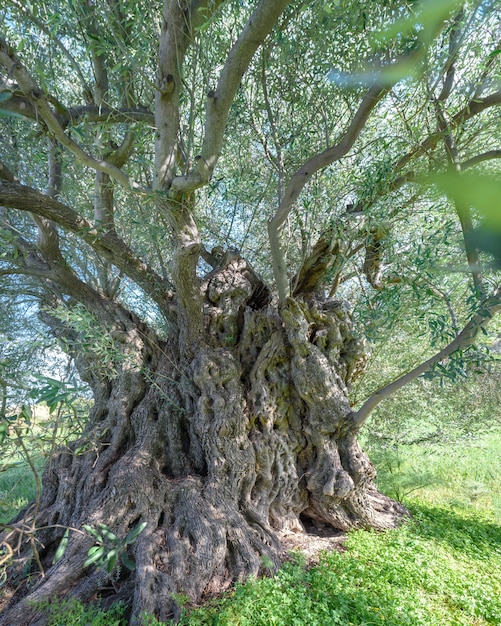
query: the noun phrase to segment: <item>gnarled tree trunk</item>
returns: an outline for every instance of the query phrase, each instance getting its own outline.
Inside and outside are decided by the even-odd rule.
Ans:
[[[204,594],[278,566],[284,554],[280,542],[281,532],[301,530],[303,520],[316,520],[339,529],[393,527],[406,510],[374,489],[375,470],[357,443],[357,430],[347,397],[347,386],[365,364],[366,349],[352,334],[349,306],[343,301],[315,302],[289,298],[279,311],[271,305],[268,290],[241,257],[231,254],[203,283],[205,336],[194,356],[184,357],[175,340],[163,341],[132,316],[113,331],[113,340],[121,345],[122,356],[113,378],[100,371],[98,362],[87,359],[81,371],[93,387],[95,402],[85,436],[52,457],[45,471],[43,494],[37,511],[26,509],[17,522],[36,514],[37,559],[33,559],[30,542],[24,538],[10,572],[12,586],[22,583],[0,620],[1,626],[43,624],[43,615],[31,602],[70,594],[87,601],[102,597],[132,600],[132,622],[147,610],[161,619],[177,617],[176,593],[198,601]],[[65,554],[54,566],[52,562],[66,527],[81,529],[84,523],[96,528],[102,523],[121,539],[142,521],[147,527],[127,549],[136,566],[134,571],[119,567],[110,574],[104,568],[83,565],[95,540],[90,534],[71,531]],[[21,531],[20,526],[3,539],[14,545]]]

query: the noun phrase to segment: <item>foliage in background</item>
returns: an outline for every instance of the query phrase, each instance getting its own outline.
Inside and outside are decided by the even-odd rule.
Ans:
[[[12,407],[0,421],[0,478],[1,482],[0,495],[0,524],[9,520],[20,508],[39,497],[40,479],[46,463],[57,447],[64,446],[83,432],[91,403],[86,396],[86,388],[74,380],[63,381],[44,376],[32,376],[32,385],[24,391],[26,402],[18,407]]]

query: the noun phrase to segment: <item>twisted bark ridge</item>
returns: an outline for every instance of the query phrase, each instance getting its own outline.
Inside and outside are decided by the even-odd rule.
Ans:
[[[80,368],[89,374],[96,399],[87,431],[82,439],[59,451],[45,470],[43,495],[37,511],[27,508],[1,539],[18,548],[10,578],[13,588],[23,582],[0,618],[0,625],[45,623],[36,602],[69,594],[86,601],[102,598],[131,600],[131,623],[139,623],[142,612],[149,612],[164,620],[178,616],[176,594],[183,594],[195,601],[238,580],[276,568],[284,557],[280,539],[286,533],[302,531],[304,521],[319,521],[340,529],[393,527],[406,509],[377,492],[374,486],[375,470],[356,441],[356,431],[347,397],[347,385],[363,370],[367,355],[365,345],[353,335],[349,307],[344,301],[315,302],[289,298],[279,310],[269,304],[269,291],[248,264],[238,254],[230,254],[206,279],[203,285],[206,340],[194,356],[184,359],[175,341],[164,342],[136,319],[122,317],[120,329],[113,329],[113,339],[124,351],[114,378],[95,378],[96,367]],[[70,531],[66,553],[56,564],[51,564],[66,529],[104,524],[120,539],[143,521],[146,528],[127,549],[136,569],[115,568],[111,573],[94,565],[83,566],[95,539],[88,533]],[[37,560],[27,536],[21,536],[35,515]]]

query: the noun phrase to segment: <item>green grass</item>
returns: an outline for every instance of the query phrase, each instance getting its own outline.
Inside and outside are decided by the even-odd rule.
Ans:
[[[47,602],[39,604],[40,610],[45,614],[48,619],[47,626],[123,626],[124,622],[125,605],[118,603],[114,605],[111,609],[105,611],[96,606],[86,606],[77,600],[72,598],[56,602]]]
[[[345,552],[324,553],[317,567],[307,569],[299,556],[273,577],[237,585],[233,592],[198,608],[186,607],[181,620],[181,626],[454,626],[499,626],[501,622],[501,526],[500,522],[501,480],[501,433],[491,433],[477,438],[460,441],[453,445],[413,445],[371,451],[380,472],[380,488],[393,496],[400,495],[412,513],[412,520],[397,530],[381,533],[359,531],[348,534]],[[73,601],[67,605],[51,605],[50,626],[119,626],[123,621],[119,610],[109,614]],[[6,476],[15,469],[0,474],[0,491],[9,491],[5,487]],[[10,478],[10,486],[21,480],[18,467]],[[159,624],[153,618],[147,624]]]
[[[36,498],[36,483],[35,476],[27,461],[27,454],[40,478],[47,457],[53,448],[66,442],[68,438],[72,439],[80,432],[82,425],[75,416],[78,413],[58,412],[51,414],[46,406],[39,404],[35,406],[23,405],[22,411],[16,416],[9,417],[9,436],[0,443],[0,524],[8,522],[21,509]],[[83,399],[76,404],[86,406]]]
[[[501,523],[501,432],[491,432],[478,437],[463,438],[453,444],[413,445],[409,446],[401,445],[385,449],[369,448],[369,455],[375,463],[378,470],[378,483],[381,490],[392,497],[405,501],[407,497],[417,494],[422,501],[431,505],[450,506],[455,509],[490,514]]]
[[[0,524],[9,522],[19,510],[35,499],[36,491],[35,478],[31,469],[24,461],[21,460],[4,465],[0,464]],[[38,472],[42,472],[44,459],[40,458],[34,462]]]

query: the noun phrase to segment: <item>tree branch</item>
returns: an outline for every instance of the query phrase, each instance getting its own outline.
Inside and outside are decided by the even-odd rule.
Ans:
[[[82,164],[94,169],[105,172],[125,187],[139,188],[137,184],[130,180],[126,173],[119,168],[105,160],[97,160],[89,154],[66,134],[57,115],[52,109],[48,100],[43,91],[24,66],[18,56],[14,53],[13,48],[6,43],[4,39],[0,37],[0,62],[15,79],[23,93],[31,103],[38,121],[42,121],[55,139],[73,153]]]
[[[494,159],[501,158],[501,148],[496,150],[490,150],[475,156],[461,163],[460,166],[463,171],[480,163],[485,161]]]
[[[50,278],[50,270],[46,270],[39,268],[29,267],[31,268],[18,268],[0,269],[0,276],[20,275],[21,276],[31,276],[44,279]]]
[[[12,182],[16,182],[18,180],[14,174],[6,165],[1,162],[0,163],[0,180],[4,180]]]
[[[451,131],[457,128],[478,114],[491,107],[501,104],[501,90],[499,90],[483,98],[476,98],[472,99],[455,115],[449,121],[449,127]],[[398,161],[394,169],[395,174],[400,171],[412,160],[429,152],[434,149],[443,138],[443,134],[440,130],[431,134],[420,144],[411,150]]]
[[[37,278],[44,289],[50,291],[58,297],[63,293],[67,294],[73,299],[84,304],[95,312],[100,317],[107,317],[109,301],[100,293],[79,278],[69,265],[65,261],[60,253],[59,249],[41,250],[18,235],[15,242],[15,246],[21,256],[12,261],[18,264],[22,263],[23,267],[11,268],[0,271],[0,275],[23,275]],[[37,216],[33,216],[39,230],[43,233],[46,220]]]
[[[144,107],[128,108],[130,107],[114,108],[106,105],[102,106],[87,104],[73,107],[64,107],[60,105],[55,112],[56,118],[63,129],[84,121],[88,123],[122,124],[135,122],[144,123],[154,128],[154,114]],[[9,111],[35,121],[38,119],[36,110],[28,98],[14,89],[10,98],[1,102],[1,110]]]
[[[348,153],[363,129],[371,113],[380,100],[385,96],[390,88],[377,85],[370,89],[364,97],[359,107],[342,138],[338,143],[315,155],[309,159],[295,172],[286,188],[276,213],[268,225],[268,229],[273,261],[273,269],[280,300],[284,301],[287,296],[288,283],[285,260],[281,249],[280,238],[281,230],[303,188],[315,173],[338,160]]]
[[[185,11],[188,9],[187,0],[164,0],[158,55],[157,83],[155,97],[155,125],[157,135],[155,145],[155,174],[154,189],[166,191],[170,188],[176,171],[179,133],[179,102],[182,78],[181,72],[189,40],[189,27],[187,23]]]
[[[184,59],[189,45],[197,28],[217,10],[224,0],[216,0],[212,2],[205,0],[164,0],[161,31],[159,41],[157,80],[155,99],[155,126],[157,133],[155,145],[155,175],[154,189],[166,191],[172,187],[175,192],[188,192],[204,183],[199,178],[198,170],[187,176],[176,177],[179,136],[179,105],[182,82],[182,70]],[[194,177],[196,180],[194,184],[174,184],[172,180],[185,181]]]
[[[59,244],[59,235],[55,223],[47,218],[30,213],[30,215],[37,226],[38,230],[38,234],[37,247],[43,258],[49,262],[51,266],[54,264],[62,266],[64,263]],[[59,197],[62,183],[62,167],[61,154],[59,147],[55,141],[49,139],[48,178],[48,183],[45,195],[56,200]]]
[[[138,258],[132,250],[113,232],[100,235],[96,227],[86,219],[59,201],[44,195],[32,188],[16,183],[0,180],[0,205],[18,210],[30,212],[53,221],[66,230],[75,234],[135,282],[157,303],[164,313],[168,315],[172,308],[171,297],[162,278],[147,264]]]
[[[473,223],[470,212],[470,207],[462,200],[454,197],[453,202],[462,230],[463,240],[468,264],[477,293],[481,293],[483,289],[483,284],[482,275],[480,271],[480,258],[477,250],[473,243],[472,235],[474,231]],[[440,101],[436,100],[434,102],[438,127],[442,133],[444,146],[449,166],[449,170],[454,171],[461,172],[458,150],[452,131],[443,111]]]
[[[255,53],[275,26],[280,16],[289,4],[291,0],[260,0],[230,52],[220,75],[216,89],[207,95],[205,133],[198,167],[184,176],[175,177],[172,182],[172,188],[177,191],[186,192],[206,184],[211,178],[220,155],[230,107],[240,86],[242,78],[249,66]]]
[[[411,382],[435,365],[458,350],[466,348],[473,344],[479,332],[501,309],[501,290],[499,287],[493,295],[483,303],[478,313],[472,317],[455,339],[433,356],[391,383],[383,387],[371,395],[357,411],[353,413],[352,419],[355,426],[360,430],[374,409],[379,403],[393,394],[405,385]]]
[[[468,104],[449,120],[449,128],[451,132],[460,126],[465,122],[489,108],[501,104],[501,90],[488,95],[484,98],[471,99]],[[374,204],[376,200],[400,188],[408,182],[425,182],[425,178],[416,176],[415,172],[411,170],[397,177],[381,192],[374,197],[370,202],[362,200],[356,203],[354,207],[348,211],[353,214],[362,214],[366,209]],[[398,160],[393,169],[393,175],[395,176],[409,163],[415,159],[434,150],[440,141],[444,139],[441,130],[431,134],[422,142]],[[492,158],[499,158],[498,151],[490,151],[482,154],[489,155],[484,158],[479,157],[478,162]],[[465,166],[470,167],[476,164],[477,161],[470,163],[467,161]],[[477,158],[473,157],[472,161]]]
[[[268,158],[274,165],[277,171],[279,183],[278,192],[278,202],[282,198],[284,181],[285,175],[284,160],[275,117],[271,107],[267,82],[266,69],[266,59],[263,51],[261,58],[261,84],[264,102],[268,121],[271,131],[271,135],[275,148],[276,157],[274,158],[270,153]]]
[[[106,312],[106,301],[97,291],[82,281],[65,261],[59,249],[57,232],[52,220],[29,213],[38,228],[38,240],[36,245],[22,237],[14,227],[7,221],[3,219],[3,227],[9,230],[13,236],[12,244],[16,253],[12,259],[3,259],[16,267],[0,270],[0,276],[17,275],[36,277],[44,289],[48,289],[58,297],[63,292],[78,301],[84,303],[101,316]]]
[[[462,6],[456,15],[450,28],[449,51],[449,56],[445,64],[445,77],[440,94],[437,99],[440,102],[445,102],[448,98],[452,90],[455,74],[455,66],[460,47],[462,33],[460,28],[464,17],[464,9]]]

